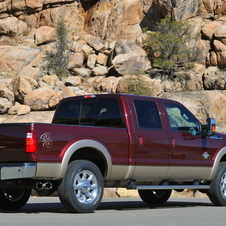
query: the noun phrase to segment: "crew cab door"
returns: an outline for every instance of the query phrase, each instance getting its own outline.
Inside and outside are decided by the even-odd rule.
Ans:
[[[169,161],[170,164],[168,173],[167,178],[178,179],[200,179],[205,177],[209,171],[212,164],[211,158],[212,160],[213,154],[211,144],[211,140],[208,136],[203,137],[201,131],[201,123],[197,120],[195,116],[182,105],[173,102],[169,102],[164,104],[169,125],[169,140],[170,144]]]
[[[135,168],[134,177],[136,179],[163,179],[167,176],[169,161],[168,163],[169,141],[167,131],[163,129],[162,116],[157,104],[155,101],[145,100],[133,100],[134,110],[136,117],[135,121],[136,141],[135,149],[134,153],[136,166]]]

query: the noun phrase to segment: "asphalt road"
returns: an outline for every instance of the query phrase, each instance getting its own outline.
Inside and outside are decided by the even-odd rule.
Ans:
[[[104,198],[100,206],[94,213],[84,214],[73,214],[67,213],[66,209],[64,208],[57,197],[32,197],[26,205],[21,210],[10,212],[0,210],[0,225],[21,226],[40,226],[44,225],[49,226],[55,226],[59,225],[68,226],[73,225],[84,226],[114,226],[120,225],[125,226],[144,226],[148,225],[153,226],[191,226],[224,226],[226,223],[226,207],[219,207],[213,206],[209,200],[205,198],[201,199],[196,198],[170,199],[168,202],[161,206],[151,206],[147,205],[138,198]]]

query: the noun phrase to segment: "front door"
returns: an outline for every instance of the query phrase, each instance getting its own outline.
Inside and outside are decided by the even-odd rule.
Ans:
[[[168,120],[170,129],[169,132],[169,140],[170,144],[169,161],[170,165],[169,170],[167,177],[169,179],[190,179],[194,178],[198,179],[205,178],[209,171],[212,164],[211,160],[214,153],[211,147],[211,139],[208,137],[203,137],[201,133],[201,126],[200,122],[196,119],[194,115],[190,112],[182,105],[168,102],[170,103],[165,103],[166,115],[168,115]]]

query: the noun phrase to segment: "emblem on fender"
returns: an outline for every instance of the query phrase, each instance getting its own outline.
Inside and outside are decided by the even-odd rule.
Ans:
[[[205,152],[202,156],[205,158],[203,159],[207,159],[210,155],[209,156],[208,152]]]

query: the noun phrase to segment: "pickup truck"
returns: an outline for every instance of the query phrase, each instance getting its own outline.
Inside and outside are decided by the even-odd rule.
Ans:
[[[172,190],[181,191],[188,189],[198,190],[208,195],[213,204],[221,206],[226,205],[226,135],[216,132],[215,119],[207,118],[205,126],[184,106],[180,103],[172,100],[132,95],[114,94],[98,94],[65,98],[61,101],[56,110],[51,124],[43,123],[8,123],[0,125],[0,208],[6,210],[13,210],[21,208],[27,203],[33,188],[39,195],[46,196],[58,191],[59,198],[68,212],[93,212],[98,206],[102,199],[104,188],[113,187],[121,187],[129,189],[137,189],[142,200],[149,204],[163,204],[169,199]]]

